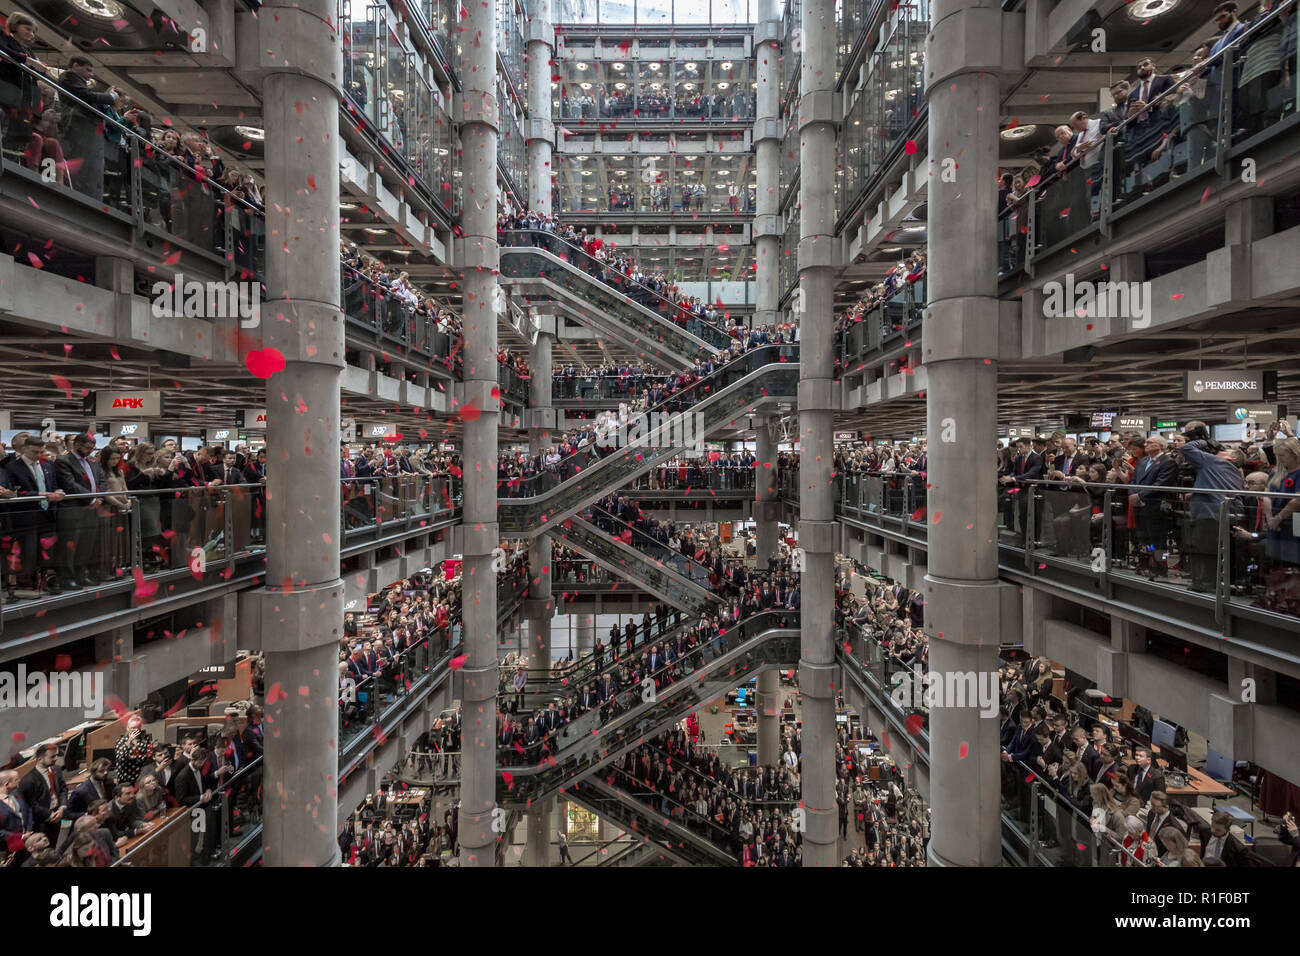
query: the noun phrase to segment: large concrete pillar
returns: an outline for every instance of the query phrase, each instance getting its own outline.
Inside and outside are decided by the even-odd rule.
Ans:
[[[935,0],[926,57],[931,163],[929,215],[929,297],[923,345],[927,372],[928,512],[936,518],[930,522],[925,618],[932,674],[996,672],[1000,633],[995,485],[990,481],[971,480],[972,463],[985,462],[996,436],[997,402],[998,310],[995,247],[1002,15],[997,0]],[[978,707],[933,707],[930,717],[930,800],[934,818],[928,856],[934,865],[991,866],[1000,862],[998,715],[982,717]]]
[[[259,53],[263,74],[267,217],[267,300],[261,305],[263,348],[279,350],[285,367],[268,378],[267,585],[257,596],[261,648],[267,655],[267,719],[263,786],[265,817],[263,856],[268,866],[334,865],[339,855],[336,839],[338,750],[337,666],[343,607],[339,549],[340,491],[336,461],[340,430],[340,376],[344,361],[343,319],[340,311],[338,117],[341,50],[334,24],[334,0],[271,0],[259,20]]]
[[[758,0],[758,19],[754,33],[757,90],[754,132],[756,179],[756,215],[752,225],[755,247],[756,310],[753,319],[755,325],[775,323],[780,291],[779,282],[780,240],[783,231],[779,214],[780,188],[780,88],[781,66],[780,36],[782,25],[778,0]]]
[[[552,837],[554,824],[553,817],[555,803],[553,799],[529,809],[527,819],[527,838],[524,856],[524,865],[532,867],[548,867],[554,864],[551,857]]]
[[[774,465],[776,458],[776,448],[769,431],[770,419],[763,417],[755,420],[755,454],[757,461],[755,472],[755,502],[754,509],[757,568],[766,570],[769,557],[776,552],[779,532],[778,519],[777,470]],[[759,716],[757,729],[758,757],[761,766],[775,765],[780,755],[780,694],[779,671],[767,670],[760,673],[757,683]]]
[[[496,167],[499,120],[495,91],[496,69],[495,5],[466,4],[460,70],[463,89],[460,102],[464,209],[462,220],[463,237],[456,241],[458,269],[464,294],[465,374],[460,407],[464,421],[463,583],[462,596],[466,659],[463,669],[463,745],[459,834],[461,866],[494,866],[497,834],[493,829],[496,781],[497,648],[495,576],[492,551],[498,546],[496,467],[499,400],[491,394],[498,386],[497,327],[499,252],[496,240],[497,186]]]
[[[575,660],[594,651],[596,637],[595,618],[594,614],[579,614],[575,616],[576,628],[576,647],[574,653]]]
[[[525,130],[526,153],[529,166],[530,208],[547,215],[552,212],[553,147],[555,136],[555,129],[552,117],[552,96],[551,79],[553,72],[555,34],[550,19],[550,3],[533,4],[534,13],[528,24],[527,42],[528,114]]]
[[[800,690],[803,697],[802,800],[808,825],[803,837],[805,866],[835,866],[837,849],[835,783],[833,560],[835,533],[831,471],[833,452],[833,289],[836,255],[834,194],[837,116],[835,91],[836,23],[833,0],[805,0],[802,10],[802,50],[799,110],[801,176],[798,263],[803,315],[801,321],[801,371],[798,393],[801,497],[799,543],[807,558],[801,580],[802,596]]]

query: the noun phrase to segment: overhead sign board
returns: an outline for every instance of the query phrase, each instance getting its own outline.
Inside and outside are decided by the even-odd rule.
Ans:
[[[111,423],[109,433],[111,438],[124,437],[131,440],[144,440],[147,436],[147,428],[144,424],[134,421],[130,422],[122,421]]]
[[[1158,419],[1153,424],[1153,428],[1160,430],[1176,429],[1180,426],[1177,420],[1165,419]]]
[[[246,428],[264,430],[267,428],[267,413],[265,408],[246,408],[242,410],[243,421],[239,423]]]
[[[1113,421],[1111,427],[1113,431],[1136,431],[1144,434],[1150,430],[1150,420],[1149,416],[1127,415],[1117,415]]]
[[[95,413],[96,418],[136,420],[162,416],[161,393],[156,390],[132,390],[128,391],[98,391],[94,393]]]
[[[226,444],[235,441],[238,436],[237,428],[232,427],[208,429],[205,433],[207,444]]]
[[[1106,429],[1110,428],[1113,420],[1116,416],[1116,412],[1095,412],[1091,414],[1090,425],[1091,429]]]
[[[391,423],[366,423],[361,430],[361,437],[366,440],[384,439],[389,440],[395,440],[398,434],[396,425]]]
[[[839,431],[834,433],[834,441],[853,441],[857,440],[858,436],[857,432],[851,431]]]
[[[1229,423],[1255,422],[1257,424],[1268,424],[1277,420],[1278,414],[1278,407],[1274,404],[1242,403],[1228,406],[1227,419]]]
[[[1032,427],[1008,427],[1007,432],[1008,438],[1012,439],[1025,438],[1033,438],[1037,431]]]
[[[1259,401],[1263,399],[1263,373],[1255,370],[1215,370],[1211,371],[1189,371],[1185,373],[1185,399],[1190,400],[1217,399],[1230,402]]]

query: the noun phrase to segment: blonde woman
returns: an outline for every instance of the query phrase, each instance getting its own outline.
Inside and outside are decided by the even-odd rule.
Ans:
[[[1268,530],[1266,554],[1272,561],[1289,566],[1300,564],[1300,539],[1295,535],[1293,515],[1300,510],[1300,497],[1288,498],[1283,496],[1300,494],[1300,440],[1292,436],[1275,440],[1273,449],[1276,465],[1268,480],[1267,490],[1274,495],[1261,499],[1261,507]]]

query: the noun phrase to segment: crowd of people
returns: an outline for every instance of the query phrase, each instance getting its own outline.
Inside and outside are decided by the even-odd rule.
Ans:
[[[532,245],[547,249],[646,308],[674,321],[688,331],[701,332],[706,325],[721,333],[717,323],[727,318],[720,309],[696,296],[687,295],[661,271],[649,272],[642,270],[634,259],[618,250],[616,244],[581,228],[561,222],[558,216],[529,211],[514,210],[498,215],[497,238],[502,245]],[[733,324],[740,324],[737,316]]]
[[[0,146],[30,169],[50,174],[51,181],[70,187],[108,207],[130,210],[133,200],[132,179],[138,169],[146,222],[155,222],[203,248],[227,252],[234,260],[250,265],[263,238],[260,219],[265,204],[252,176],[227,167],[219,151],[201,134],[177,131],[165,117],[157,126],[147,109],[120,90],[96,80],[92,61],[74,51],[61,69],[40,59],[33,52],[39,24],[27,14],[17,10],[7,17],[7,28],[0,40]],[[224,250],[227,216],[231,219],[237,248]]]
[[[731,852],[742,866],[799,867],[802,861],[802,832],[793,815],[800,797],[798,731],[791,731],[785,740],[781,765],[733,768],[686,730],[678,728],[665,732],[617,759],[608,773],[611,783],[655,807],[665,816]]]
[[[1132,76],[1119,79],[1109,87],[1113,105],[1093,116],[1080,109],[1054,130],[1057,149],[1041,148],[1020,172],[1001,174],[998,211],[1011,226],[1000,235],[1002,270],[1011,271],[1021,259],[1027,229],[1021,213],[1032,195],[1049,196],[1061,218],[1079,221],[1069,210],[1091,209],[1091,219],[1098,218],[1104,148],[1108,141],[1114,142],[1114,202],[1120,203],[1178,177],[1212,158],[1218,141],[1224,72],[1223,50],[1236,46],[1230,93],[1232,122],[1227,134],[1232,145],[1280,120],[1292,96],[1297,31],[1294,1],[1263,0],[1253,22],[1241,20],[1237,0],[1225,0],[1212,11],[1218,33],[1197,43],[1186,68],[1159,74],[1152,58],[1145,57],[1136,64]]]
[[[665,91],[654,91],[638,95],[631,91],[574,89],[571,96],[566,89],[561,96],[562,118],[575,120],[596,119],[675,118],[698,119],[738,122],[753,117],[754,97],[749,91],[737,88],[734,92],[722,92],[710,94],[687,90],[672,94]]]
[[[368,795],[365,803],[349,816],[339,834],[339,844],[343,865],[355,867],[441,867],[443,851],[450,851],[453,857],[458,850],[456,835],[458,824],[457,804],[449,807],[444,813],[441,825],[433,817],[432,794],[427,793],[407,819],[396,819],[389,813],[392,801],[388,792],[381,790],[376,794]]]
[[[1171,438],[1133,433],[1115,434],[1105,443],[1093,438],[1080,445],[1062,433],[1017,440],[1013,448],[998,448],[998,463],[1004,525],[1026,535],[1032,498],[1037,543],[1065,556],[1087,552],[1105,539],[1105,522],[1111,522],[1111,565],[1128,566],[1156,579],[1168,578],[1176,569],[1194,591],[1212,592],[1216,585],[1220,506],[1226,501],[1231,539],[1229,581],[1234,593],[1257,596],[1257,604],[1289,614],[1300,614],[1300,545],[1291,516],[1300,510],[1300,499],[1290,498],[1300,480],[1300,445],[1285,420],[1278,420],[1260,440],[1229,445],[1213,440],[1204,422],[1191,422]]]
[[[1221,810],[1212,814],[1208,824],[1168,794],[1172,785],[1150,748],[1124,738],[1116,727],[1084,714],[1073,694],[1065,699],[1053,693],[1052,666],[1047,659],[1030,657],[1020,664],[1004,664],[1000,670],[1002,708],[1000,734],[1004,769],[1003,796],[1008,803],[1026,800],[1025,785],[1035,777],[1051,787],[1099,837],[1107,837],[1122,866],[1253,866],[1253,849],[1232,833],[1233,819]],[[1149,738],[1156,715],[1139,706],[1128,720]],[[1300,835],[1293,818],[1284,820],[1278,836],[1295,849],[1300,848]],[[1058,832],[1043,834],[1050,846],[1071,837],[1058,826]],[[1175,726],[1175,744],[1187,748],[1186,732]],[[1200,847],[1190,848],[1190,836],[1197,837]]]
[[[14,769],[0,770],[0,865],[16,867],[107,867],[115,864],[130,840],[150,833],[174,808],[189,807],[211,817],[225,800],[238,803],[236,827],[252,825],[260,816],[260,804],[249,785],[232,783],[233,774],[262,756],[264,738],[263,709],[253,704],[247,711],[244,726],[230,713],[209,748],[207,736],[194,732],[185,733],[178,748],[152,737],[139,713],[128,716],[123,734],[115,744],[113,760],[102,756],[90,762],[87,777],[73,788],[66,783],[55,743],[37,746],[32,767],[22,776]],[[209,844],[197,839],[195,849],[207,856]]]
[[[218,529],[210,528],[205,518],[220,502],[219,488],[226,487],[248,505],[251,542],[264,536],[267,457],[265,448],[254,454],[247,446],[204,445],[192,451],[181,451],[173,438],[159,446],[115,437],[100,449],[95,436],[83,432],[54,438],[19,431],[9,450],[0,442],[0,552],[5,557],[1,573],[7,599],[15,601],[98,586],[127,577],[132,564],[130,536],[131,514],[138,511],[144,572],[187,565],[193,547],[207,547],[219,541]]]
[[[382,700],[396,696],[403,688],[423,674],[431,662],[449,653],[454,643],[453,630],[461,619],[461,575],[450,578],[432,572],[418,574],[406,581],[397,582],[382,591],[362,619],[352,612],[345,614],[338,661],[340,722],[340,736],[351,736],[355,728],[369,728],[374,707]],[[410,653],[416,646],[428,643],[430,654],[417,662]]]

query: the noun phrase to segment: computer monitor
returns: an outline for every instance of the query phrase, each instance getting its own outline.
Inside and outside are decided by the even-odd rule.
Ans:
[[[1163,749],[1167,747],[1173,747],[1175,740],[1175,726],[1158,719],[1153,721],[1153,728],[1151,736],[1151,742]]]
[[[1212,748],[1207,748],[1206,774],[1214,780],[1222,782],[1228,782],[1232,780],[1235,767],[1235,762],[1229,757],[1219,753]]]
[[[1149,749],[1152,744],[1152,739],[1147,735],[1133,725],[1121,722],[1119,725],[1119,730],[1121,738],[1133,747],[1143,747]]]
[[[1164,760],[1169,769],[1185,773],[1187,772],[1188,766],[1186,751],[1170,746],[1161,746],[1158,754],[1158,758]]]

